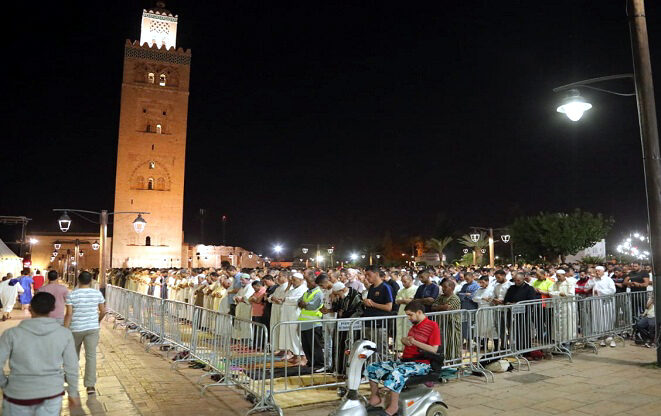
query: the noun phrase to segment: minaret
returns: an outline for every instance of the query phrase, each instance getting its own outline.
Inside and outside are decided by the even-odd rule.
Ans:
[[[151,213],[144,216],[147,222],[145,230],[140,234],[136,233],[132,225],[135,215],[114,215],[112,246],[112,267],[177,267],[186,263],[182,257],[183,229],[183,204],[187,119],[191,50],[176,49],[176,34],[178,17],[167,10],[162,2],[158,2],[156,8],[143,10],[140,42],[127,40],[124,51],[124,66],[121,99],[114,211],[145,211]]]

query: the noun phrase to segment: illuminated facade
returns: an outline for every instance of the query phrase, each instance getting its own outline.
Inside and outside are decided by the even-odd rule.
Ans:
[[[151,214],[143,216],[148,223],[143,233],[137,234],[131,225],[135,215],[114,215],[112,255],[112,267],[186,267],[187,250],[183,246],[183,204],[188,103],[191,50],[176,49],[177,16],[171,14],[160,1],[157,8],[143,11],[140,42],[127,40],[125,46],[118,142],[114,211],[145,211]]]

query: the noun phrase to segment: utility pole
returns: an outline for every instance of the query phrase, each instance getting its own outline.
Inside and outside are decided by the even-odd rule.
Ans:
[[[221,219],[222,221],[222,245],[225,246],[226,244],[226,230],[227,216],[223,214]]]
[[[652,265],[655,311],[661,310],[661,275],[657,273],[661,272],[661,164],[653,82],[644,4],[644,0],[628,0],[627,9],[630,31],[636,95],[639,118],[642,152],[646,185],[648,220],[648,228],[652,257]],[[657,365],[661,365],[661,345],[657,344]],[[656,324],[656,333],[659,333],[661,320],[657,319]]]

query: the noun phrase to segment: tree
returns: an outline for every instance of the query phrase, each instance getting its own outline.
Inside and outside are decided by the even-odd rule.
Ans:
[[[475,241],[472,240],[469,234],[464,235],[460,237],[459,242],[462,245],[468,248],[472,249],[475,255],[475,264],[481,264],[481,260],[483,256],[482,249],[486,248],[489,244],[485,232],[480,232],[479,240]]]
[[[432,238],[426,241],[425,244],[426,248],[430,249],[439,254],[439,259],[442,265],[443,263],[443,252],[445,249],[453,239],[450,237],[443,237],[436,239],[437,238]]]
[[[543,257],[554,261],[559,258],[563,262],[565,256],[576,253],[581,250],[592,246],[606,236],[615,221],[611,218],[605,218],[600,214],[594,214],[577,209],[571,213],[546,213],[542,212],[536,216],[520,217],[515,220],[511,228],[512,240],[516,246],[517,251],[521,252],[528,258],[536,258]]]

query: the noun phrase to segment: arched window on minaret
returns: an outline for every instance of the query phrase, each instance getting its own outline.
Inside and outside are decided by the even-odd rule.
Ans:
[[[154,180],[153,178],[149,178],[148,180],[147,189],[149,190],[153,190],[154,188]]]
[[[161,124],[157,124],[156,127],[156,132],[157,134],[161,134],[162,132],[162,128]]]
[[[150,84],[154,84],[155,80],[155,76],[153,72],[152,74],[151,71],[148,75],[148,81]]]
[[[166,76],[165,74],[161,74],[160,77],[160,86],[165,86],[166,84]]]
[[[145,245],[147,246],[151,246],[151,237],[149,236],[147,236],[145,240]]]
[[[155,163],[154,161],[150,161],[149,164],[149,169],[155,169]]]

